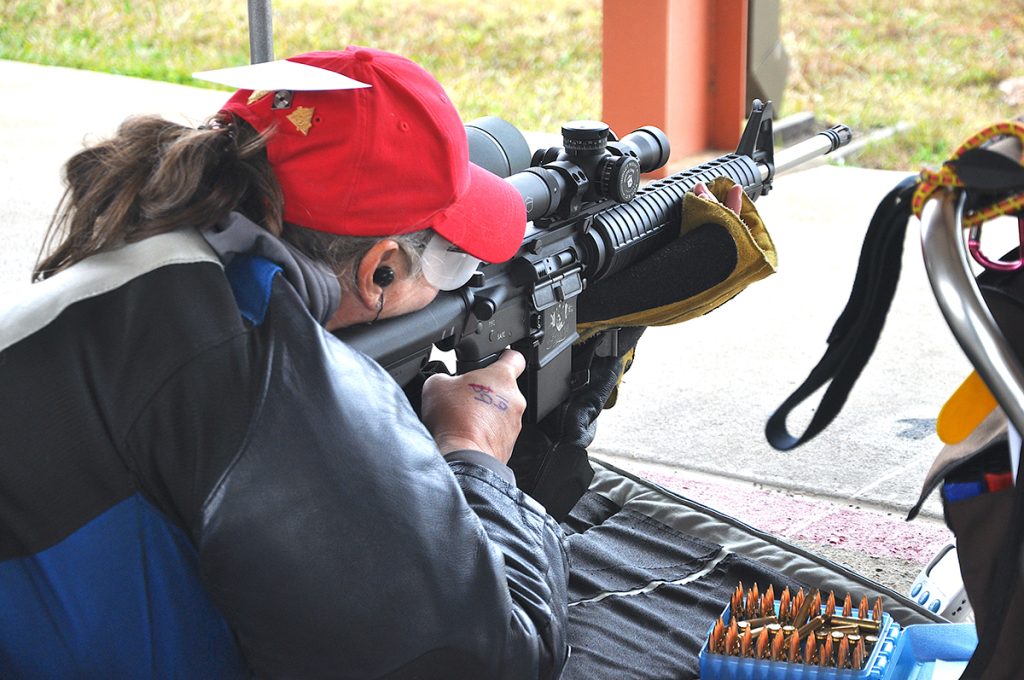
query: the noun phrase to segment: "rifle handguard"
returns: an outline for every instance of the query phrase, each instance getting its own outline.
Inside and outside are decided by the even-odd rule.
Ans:
[[[672,325],[703,315],[728,301],[751,283],[774,273],[778,264],[775,247],[753,203],[746,194],[742,194],[742,208],[739,216],[723,205],[686,193],[682,205],[681,240],[696,235],[696,230],[709,225],[725,230],[735,247],[735,265],[719,274],[710,274],[701,279],[694,273],[682,267],[672,267],[670,261],[659,267],[658,277],[678,277],[676,289],[687,290],[686,296],[666,302],[657,298],[653,306],[643,307],[643,300],[634,300],[633,311],[605,319],[580,323],[577,327],[581,342],[608,328]],[[580,296],[593,295],[647,292],[654,287],[662,291],[673,290],[673,285],[645,286],[647,290],[637,288],[636,276],[649,276],[651,257],[659,257],[669,247],[600,282]],[[722,202],[734,182],[728,177],[720,177],[709,183],[708,187]],[[694,281],[686,280],[693,273]]]

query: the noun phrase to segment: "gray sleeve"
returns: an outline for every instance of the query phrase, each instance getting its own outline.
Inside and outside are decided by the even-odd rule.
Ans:
[[[467,449],[446,453],[444,457],[449,464],[456,462],[464,462],[480,466],[492,471],[501,477],[506,482],[514,486],[516,483],[514,472],[509,467],[490,455],[481,451]]]
[[[568,557],[564,533],[541,505],[488,469],[465,462],[454,462],[450,465],[469,504],[480,519],[489,539],[502,552],[505,575],[513,605],[507,650],[520,650],[505,657],[500,678],[558,677],[568,656],[567,633],[567,604]]]

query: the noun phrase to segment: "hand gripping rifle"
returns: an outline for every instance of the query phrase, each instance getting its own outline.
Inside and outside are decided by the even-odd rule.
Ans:
[[[844,126],[834,127],[774,156],[771,103],[756,100],[736,151],[641,187],[640,174],[662,167],[669,158],[669,142],[663,131],[645,126],[616,141],[605,124],[585,120],[563,126],[563,147],[536,151],[526,170],[521,158],[530,154],[524,138],[513,126],[494,118],[468,125],[471,160],[509,180],[523,196],[530,224],[518,253],[506,263],[484,264],[463,289],[442,293],[426,308],[408,315],[340,331],[337,337],[378,361],[401,385],[409,383],[426,363],[434,346],[443,351],[455,350],[457,374],[484,367],[509,346],[523,354],[528,363],[519,383],[527,402],[524,424],[536,424],[569,398],[571,389],[587,377],[574,376],[571,347],[577,339],[577,299],[589,286],[627,268],[679,238],[683,196],[698,183],[724,176],[731,178],[752,200],[769,192],[775,174],[849,143],[851,132]]]

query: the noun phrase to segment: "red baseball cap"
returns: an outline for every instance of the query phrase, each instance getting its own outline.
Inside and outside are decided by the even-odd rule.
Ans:
[[[284,194],[284,219],[304,227],[341,235],[389,236],[430,228],[459,248],[486,263],[510,259],[520,245],[527,225],[524,201],[513,185],[469,162],[467,137],[462,121],[440,84],[420,66],[401,56],[370,48],[350,47],[342,51],[309,52],[287,60],[336,72],[370,86],[365,88],[293,92],[289,107],[273,108],[275,93],[239,89],[222,109],[239,116],[260,132],[273,131],[267,143],[267,155]]]

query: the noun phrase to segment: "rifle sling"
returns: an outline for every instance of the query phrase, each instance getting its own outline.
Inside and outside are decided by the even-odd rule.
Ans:
[[[790,450],[812,439],[829,425],[842,409],[850,391],[873,353],[893,299],[900,274],[903,248],[907,224],[911,215],[911,199],[917,184],[917,176],[910,176],[899,183],[878,205],[866,233],[851,294],[845,307],[830,333],[826,352],[804,381],[769,418],[765,429],[767,441],[778,450]],[[785,422],[791,411],[827,383],[829,383],[809,424],[801,435],[795,436],[788,431]]]

